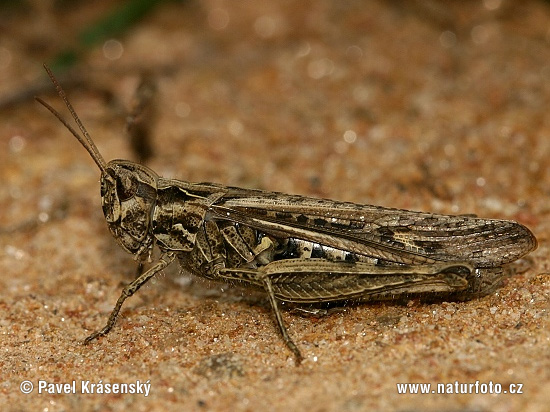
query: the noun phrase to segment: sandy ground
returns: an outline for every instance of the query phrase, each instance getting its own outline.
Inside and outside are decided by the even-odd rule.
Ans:
[[[539,249],[514,265],[517,272],[495,294],[473,301],[424,304],[417,301],[352,306],[323,317],[303,317],[285,310],[285,321],[306,359],[299,368],[277,333],[266,297],[188,278],[172,266],[128,301],[112,333],[89,346],[81,345],[83,338],[103,324],[122,288],[135,275],[136,263],[110,237],[101,210],[97,167],[60,123],[30,98],[0,110],[0,334],[0,410],[69,411],[178,410],[439,411],[545,411],[550,405],[549,253],[550,123],[550,5],[542,1],[515,2],[503,0],[430,2],[333,2],[210,1],[162,4],[124,35],[82,53],[75,81],[66,80],[68,94],[105,158],[137,159],[123,131],[134,93],[145,74],[157,87],[149,119],[154,153],[148,164],[162,176],[418,210],[516,220],[530,227],[539,240]],[[75,43],[80,30],[110,10],[111,2],[55,7],[56,2],[41,2],[28,13],[15,8],[3,10],[0,44],[0,96],[12,96],[44,82],[37,92],[61,111],[62,104],[46,80],[41,64]],[[150,383],[150,394],[82,394],[94,384],[139,383]],[[399,394],[398,383],[448,384],[445,394]],[[65,394],[39,389],[40,382],[69,385]],[[492,384],[498,391],[521,390],[521,394],[474,393]],[[473,393],[454,394],[455,384],[474,384]],[[28,379],[35,388],[30,394],[22,394],[21,383]]]

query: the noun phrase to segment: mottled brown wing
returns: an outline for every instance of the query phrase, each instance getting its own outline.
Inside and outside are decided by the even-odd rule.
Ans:
[[[415,264],[439,261],[469,262],[477,267],[496,267],[513,261],[535,249],[537,244],[535,237],[526,227],[513,221],[484,219],[468,216],[442,215],[320,199],[264,191],[227,188],[228,192],[210,208],[210,218],[234,221],[280,237],[294,237],[341,249],[398,263]]]

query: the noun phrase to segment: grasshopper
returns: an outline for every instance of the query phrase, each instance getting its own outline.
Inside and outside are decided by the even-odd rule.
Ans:
[[[177,259],[183,270],[201,277],[264,291],[269,299],[282,338],[299,363],[303,356],[287,331],[279,306],[280,301],[301,305],[400,299],[416,296],[443,299],[469,299],[490,293],[496,289],[504,275],[506,266],[538,247],[536,239],[527,227],[513,221],[477,218],[469,215],[454,216],[394,209],[205,183],[194,183],[161,177],[148,167],[126,160],[105,161],[51,71],[44,67],[82,134],[77,133],[58,112],[41,99],[36,99],[60,120],[88,152],[100,170],[102,209],[110,231],[120,246],[142,263],[156,246],[161,251],[158,261],[124,288],[104,327],[85,338],[85,344],[108,333],[113,327],[124,302],[150,279]]]

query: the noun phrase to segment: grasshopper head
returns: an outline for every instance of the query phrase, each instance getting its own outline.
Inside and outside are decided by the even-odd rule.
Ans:
[[[148,167],[124,160],[113,160],[106,165],[101,177],[101,187],[102,209],[110,230],[117,241],[124,249],[133,254],[139,254],[147,250],[152,243],[152,238],[150,234],[150,225],[151,213],[156,201],[158,175]]]
[[[65,103],[79,129],[82,134],[78,133],[60,114],[47,103],[39,98],[35,99],[59,119],[88,152],[101,171],[101,186],[102,208],[110,230],[117,241],[124,249],[133,254],[140,255],[150,250],[153,243],[153,237],[150,233],[150,216],[156,201],[158,175],[147,167],[126,160],[114,160],[107,164],[83,125],[58,82],[49,68],[44,66],[58,93]]]

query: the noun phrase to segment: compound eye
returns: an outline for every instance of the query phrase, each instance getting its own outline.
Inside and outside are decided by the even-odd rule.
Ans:
[[[137,190],[138,184],[135,177],[130,173],[121,173],[121,175],[117,176],[116,182],[117,194],[120,201],[128,200],[134,196]]]

